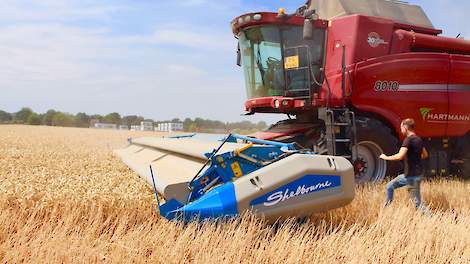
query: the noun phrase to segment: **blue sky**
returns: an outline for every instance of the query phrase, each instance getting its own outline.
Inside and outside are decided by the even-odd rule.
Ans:
[[[44,112],[51,108],[72,113],[81,112],[106,114],[115,110],[123,115],[137,114],[158,120],[172,118],[201,117],[231,121],[244,119],[256,121],[263,120],[274,121],[277,117],[264,116],[242,117],[245,94],[242,72],[235,64],[236,41],[231,34],[229,23],[234,16],[251,11],[275,11],[279,6],[291,11],[303,4],[304,0],[285,1],[277,0],[236,1],[196,0],[177,1],[161,0],[1,0],[0,8],[0,109],[13,112],[24,106],[32,107],[36,112]],[[470,39],[470,24],[466,14],[470,8],[470,1],[434,0],[430,1],[408,1],[422,6],[436,27],[443,28],[445,35],[455,36],[459,33]]]

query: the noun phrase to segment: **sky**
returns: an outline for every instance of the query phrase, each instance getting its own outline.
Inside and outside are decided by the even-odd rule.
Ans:
[[[274,11],[283,6],[291,13],[306,0],[239,0],[231,1],[209,0],[18,0],[1,0],[0,7],[0,109],[10,112],[16,112],[22,107],[27,106],[40,113],[53,109],[71,113],[84,112],[91,114],[105,114],[118,111],[122,115],[136,114],[157,120],[200,117],[228,121],[250,120],[255,121],[265,120],[271,122],[284,117],[277,115],[257,115],[249,117],[241,116],[244,112],[245,90],[242,71],[236,64],[236,40],[232,35],[229,22],[236,16],[251,11]],[[455,37],[459,33],[470,39],[470,25],[467,18],[470,5],[468,0],[447,0],[419,1],[408,1],[422,6],[435,26],[444,30],[444,35]]]

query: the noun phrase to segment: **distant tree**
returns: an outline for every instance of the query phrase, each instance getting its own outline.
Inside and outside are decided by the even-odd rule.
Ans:
[[[30,115],[34,113],[33,112],[30,108],[24,107],[21,110],[16,113],[15,114],[14,121],[18,123],[26,123]]]
[[[55,112],[57,113],[53,116],[52,123],[53,126],[73,126],[75,125],[74,118],[73,116],[65,113],[59,112]]]
[[[199,128],[204,127],[204,119],[197,117],[197,119],[196,117],[194,121],[195,127],[196,129],[194,131],[198,129]]]
[[[226,124],[220,121],[214,121],[212,125],[214,126],[212,127],[219,129],[226,128]]]
[[[133,125],[140,125],[141,122],[144,121],[144,118],[140,116],[134,115],[130,115],[128,116],[124,116],[121,121],[122,124],[130,126]]]
[[[103,122],[104,118],[103,116],[98,114],[93,114],[95,115],[91,115],[90,118],[90,119],[94,119],[100,121],[98,122]]]
[[[28,118],[26,123],[29,125],[41,125],[42,120],[41,116],[35,113],[31,113],[33,114],[30,114]]]
[[[62,126],[62,125],[65,121],[66,117],[64,113],[60,112],[56,112],[53,117],[51,123],[52,126]]]
[[[264,121],[260,121],[256,124],[256,128],[262,130],[260,129],[264,129],[268,127],[267,123]]]
[[[138,118],[137,117],[136,115],[130,115],[128,116],[123,116],[121,120],[121,123],[124,125],[132,125],[133,121]]]
[[[121,123],[121,117],[119,113],[115,112],[114,112],[105,116],[103,121],[106,123],[119,124]]]
[[[77,126],[80,127],[89,127],[90,125],[90,115],[89,117],[86,113],[80,112],[75,115],[75,121]]]
[[[196,123],[191,123],[185,130],[189,132],[195,132],[197,131],[197,127]]]
[[[183,122],[183,129],[186,131],[191,131],[190,128],[190,127],[193,123],[193,122],[190,118],[186,118]]]
[[[8,123],[12,121],[12,115],[10,113],[0,110],[0,123]]]
[[[44,125],[51,126],[52,124],[52,120],[54,116],[56,113],[56,111],[52,109],[48,110],[43,116],[42,123]]]

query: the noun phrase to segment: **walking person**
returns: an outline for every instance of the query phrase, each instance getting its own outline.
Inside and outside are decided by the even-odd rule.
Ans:
[[[387,199],[385,206],[390,205],[393,200],[394,190],[402,187],[407,186],[411,197],[414,200],[416,208],[420,209],[425,214],[429,216],[429,212],[422,204],[420,190],[420,185],[424,172],[423,159],[428,158],[428,153],[421,138],[415,133],[415,120],[409,118],[402,121],[401,126],[401,133],[406,136],[400,149],[399,152],[391,156],[389,156],[381,153],[380,158],[388,161],[397,161],[404,160],[404,173],[398,176],[392,180],[386,185]]]

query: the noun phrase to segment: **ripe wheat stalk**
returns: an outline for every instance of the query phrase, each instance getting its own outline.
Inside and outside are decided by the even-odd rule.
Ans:
[[[150,188],[112,154],[112,148],[122,147],[133,132],[84,129],[18,126],[0,126],[0,241],[0,262],[8,263],[29,262],[38,263],[99,262],[220,263],[224,262],[283,263],[470,263],[470,184],[457,180],[434,180],[423,184],[423,199],[432,208],[433,218],[427,218],[414,210],[405,189],[397,191],[395,204],[390,208],[383,211],[384,184],[360,187],[354,202],[347,207],[312,216],[307,224],[299,224],[295,221],[288,221],[276,226],[268,225],[248,214],[239,219],[217,224],[213,223],[183,225],[165,220],[158,215]]]

